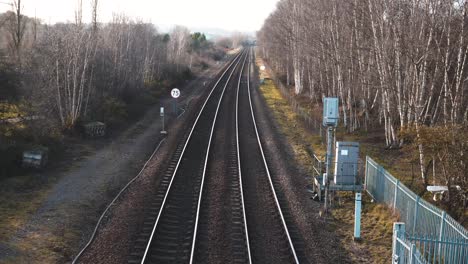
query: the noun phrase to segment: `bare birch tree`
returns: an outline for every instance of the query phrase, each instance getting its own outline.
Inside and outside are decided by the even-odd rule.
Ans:
[[[6,22],[6,28],[10,38],[9,47],[12,51],[18,63],[21,64],[21,49],[27,25],[27,21],[24,16],[22,12],[24,7],[21,3],[21,0],[14,0],[12,5],[14,12],[8,12],[7,14],[8,16]]]
[[[281,0],[258,34],[259,50],[270,65],[287,84],[293,84],[295,95],[310,98],[311,102],[319,102],[322,96],[335,96],[340,98],[343,124],[349,132],[382,126],[386,145],[390,148],[400,148],[405,142],[399,135],[406,129],[415,127],[421,173],[421,177],[427,185],[427,167],[434,159],[427,155],[420,133],[425,126],[468,124],[467,68],[468,43],[466,37],[467,2],[463,1],[440,0],[369,0],[365,1],[351,0],[344,1],[332,0]]]

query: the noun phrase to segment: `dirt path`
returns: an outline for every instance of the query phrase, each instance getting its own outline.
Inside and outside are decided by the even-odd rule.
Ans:
[[[59,179],[47,193],[39,208],[9,241],[0,240],[0,263],[62,263],[70,261],[90,235],[99,216],[106,206],[126,183],[136,175],[161,139],[159,132],[161,128],[159,112],[159,106],[165,106],[167,110],[172,108],[172,100],[165,98],[159,104],[148,111],[143,118],[121,134],[108,145],[102,148],[78,161],[74,161],[70,167],[58,172],[46,172],[42,174],[52,174]],[[204,89],[203,84],[219,67],[205,71],[202,76],[186,85],[182,90],[182,96],[179,100],[181,107],[184,103],[188,103]],[[169,121],[175,119],[175,115],[169,115]]]

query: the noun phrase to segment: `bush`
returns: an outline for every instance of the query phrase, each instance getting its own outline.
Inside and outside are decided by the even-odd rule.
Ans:
[[[20,169],[20,165],[22,152],[20,148],[16,146],[10,146],[3,149],[0,149],[0,178],[4,178],[9,177],[16,174]]]
[[[14,69],[13,65],[8,64],[0,60],[0,101],[7,100],[12,101],[10,100],[15,100],[18,98],[19,80],[19,74]],[[1,59],[1,53],[0,56]]]
[[[12,124],[8,123],[0,125],[0,178],[4,178],[14,176],[21,175],[24,171],[21,166],[22,160],[22,154],[24,150],[27,150],[40,145],[47,146],[50,151],[49,157],[59,157],[63,152],[64,145],[62,144],[63,136],[59,126],[48,119],[38,119]]]
[[[189,80],[193,78],[193,74],[191,70],[188,68],[185,69],[181,72],[180,77],[183,81]]]
[[[168,89],[167,83],[164,82],[160,80],[154,80],[150,81],[146,81],[145,84],[145,89],[148,91],[149,95],[153,97],[153,99],[157,99],[166,92],[167,92],[169,88]]]
[[[204,60],[203,62],[202,60],[201,65],[202,70],[204,70],[208,68],[209,66]]]
[[[123,101],[117,98],[113,97],[107,97],[104,101],[103,106],[102,104],[103,120],[108,126],[118,125],[122,124],[128,117],[127,106]]]

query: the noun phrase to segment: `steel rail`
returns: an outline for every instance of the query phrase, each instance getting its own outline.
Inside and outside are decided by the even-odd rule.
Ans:
[[[247,248],[248,258],[249,264],[252,264],[251,252],[250,247],[249,236],[246,217],[246,214],[243,189],[242,175],[240,155],[239,132],[239,95],[242,75],[247,57],[246,57],[240,73],[238,83],[236,95],[236,137],[237,159],[238,165],[239,181],[241,198],[243,218],[244,222],[244,227],[245,231]]]
[[[221,102],[226,88],[232,75],[235,71],[235,67],[239,64],[241,56],[245,53],[241,51],[234,59],[227,68],[222,74],[213,87],[203,105],[192,127],[188,137],[185,143],[181,154],[179,158],[171,179],[159,211],[154,225],[141,262],[141,264],[145,263],[151,245],[158,225],[167,200],[167,198],[171,190],[172,185],[180,164],[184,156],[186,148],[190,141],[194,130],[197,125],[201,115],[204,111],[205,107],[214,91],[218,86],[218,85],[229,70],[232,69],[225,86],[224,87],[218,103],[209,140],[209,144],[207,150],[202,178],[202,187],[206,170],[206,161],[208,156],[212,138],[214,125],[216,123],[216,119],[219,108]],[[191,264],[193,257],[193,247],[192,245],[191,260]],[[202,193],[202,188],[199,192]],[[236,63],[234,67],[232,66]],[[197,226],[198,218],[196,224]]]
[[[284,217],[281,207],[279,203],[275,189],[273,183],[268,165],[264,153],[256,122],[254,111],[252,104],[251,96],[250,81],[250,76],[252,60],[251,59],[251,48],[249,51],[249,66],[247,76],[248,97],[249,99],[250,109],[257,139],[263,161],[267,174],[270,185],[274,198],[278,212],[281,218],[282,224],[285,232],[287,236],[290,247],[292,253],[296,263],[299,263],[299,261],[287,226]]]
[[[199,220],[199,216],[200,210],[203,191],[204,183],[208,161],[209,155],[209,151],[211,146],[212,138],[214,131],[215,127],[220,106],[223,100],[224,94],[227,87],[231,78],[235,71],[235,69],[240,62],[242,60],[239,60],[234,67],[234,68],[229,77],[223,89],[220,100],[219,101],[217,106],[213,124],[210,132],[210,136],[208,145],[207,149],[208,149],[207,153],[206,153],[202,179],[201,188],[199,192],[199,197],[197,207],[196,217],[194,229],[194,234],[192,244],[191,255],[190,260],[190,264],[192,264],[194,255],[196,240]],[[245,55],[244,64],[247,57],[248,56],[246,51],[246,57]],[[242,71],[241,69],[240,76],[242,75]]]

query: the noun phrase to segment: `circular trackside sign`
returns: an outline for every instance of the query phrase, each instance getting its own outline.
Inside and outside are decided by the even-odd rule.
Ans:
[[[179,89],[175,88],[173,90],[172,88],[171,95],[173,98],[176,98],[180,97],[180,93],[181,94]]]

